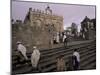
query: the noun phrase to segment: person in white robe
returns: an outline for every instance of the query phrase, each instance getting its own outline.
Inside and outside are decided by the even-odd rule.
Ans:
[[[33,48],[33,52],[31,56],[31,61],[32,67],[36,69],[37,68],[40,57],[40,52],[36,47],[35,45]]]
[[[63,43],[66,37],[65,33],[63,37]]]
[[[26,50],[27,52],[26,48],[22,43],[18,41],[17,44],[17,50],[21,52],[20,53],[24,56],[25,60],[28,60],[28,58],[26,54]]]
[[[56,38],[56,42],[59,43],[59,33],[57,32]]]
[[[80,55],[77,49],[75,49],[73,54],[74,58],[74,62],[73,63],[74,67],[73,65],[74,70],[79,70],[80,66],[79,63],[80,65]]]

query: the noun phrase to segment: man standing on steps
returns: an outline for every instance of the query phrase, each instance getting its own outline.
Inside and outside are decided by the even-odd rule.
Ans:
[[[67,36],[64,40],[64,47],[67,47],[68,40]]]
[[[39,69],[38,63],[40,58],[40,52],[36,47],[35,45],[33,48],[33,52],[31,56],[31,63],[33,68],[32,69],[32,70],[36,70]]]
[[[27,62],[26,61],[28,60],[28,58],[26,54],[26,47],[20,42],[19,41],[17,42],[17,49],[21,57],[21,56],[24,57],[24,62],[27,64]],[[22,58],[20,57],[20,58]],[[18,59],[19,60],[19,59]],[[21,60],[22,60],[22,59]]]
[[[76,50],[78,49],[75,49],[73,55],[73,69],[75,70],[79,70],[80,59],[80,55],[78,51]]]
[[[63,43],[66,37],[65,33],[63,36]]]

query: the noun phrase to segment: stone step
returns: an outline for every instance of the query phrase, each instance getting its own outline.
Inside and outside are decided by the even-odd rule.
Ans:
[[[93,63],[88,63],[90,64],[86,65],[81,69],[86,70],[96,69],[96,62],[91,62]],[[96,61],[95,58],[94,61]]]
[[[48,61],[54,58],[55,59],[58,55],[57,54],[53,55],[50,58],[47,59],[44,59],[44,60],[40,61],[42,63],[42,62],[45,62]],[[69,49],[69,50],[65,50],[65,52],[62,53],[63,55],[67,55],[71,53],[72,54],[73,50],[71,50]],[[83,50],[81,49],[82,52],[85,52],[88,51],[87,49]],[[84,49],[84,48],[83,48]],[[54,57],[55,56],[55,57]]]
[[[44,59],[51,62],[48,63],[52,64],[50,63],[54,62],[56,61],[50,61],[50,58],[52,60],[56,58],[57,56],[56,54],[55,58],[51,58],[51,57],[48,59]],[[64,53],[62,54],[67,55],[68,55],[68,53],[72,54],[71,51],[70,52]],[[44,60],[44,65],[43,66],[47,65]],[[84,51],[85,53],[85,50]],[[31,63],[30,62],[30,64],[31,64]]]
[[[51,71],[56,68],[56,64],[53,64],[48,67],[49,68],[46,67],[43,72],[46,72]],[[54,67],[54,65],[55,65],[55,66]]]
[[[60,50],[65,50],[66,48],[62,47],[58,48],[56,48],[48,50],[44,50],[46,51],[42,50],[41,54],[42,52],[42,55],[47,56],[47,55],[51,55],[51,54],[56,52]],[[78,44],[74,45],[68,46],[67,49],[69,48],[73,48],[74,46],[77,48],[79,48],[75,46],[78,45],[81,46],[79,47],[83,46],[83,44]],[[87,44],[84,45],[85,46],[92,44],[91,43]]]
[[[66,50],[62,50],[55,52],[57,53],[54,52],[51,54],[47,53],[50,55],[46,56],[45,54],[45,57],[50,57],[54,55],[58,55],[56,54],[59,53],[64,52],[70,50],[70,49]],[[15,61],[11,62],[14,64],[17,63],[16,59]],[[41,53],[41,59],[43,57],[43,60],[44,58],[42,55]]]
[[[56,67],[52,66],[55,65],[56,61],[54,59],[57,57],[55,54],[52,54],[52,57],[50,56],[50,59],[46,59],[47,57],[45,56],[46,57],[45,59],[42,58],[42,62],[40,64],[43,65],[44,63],[49,60],[50,61],[50,60],[54,60],[53,64],[51,61],[50,64],[45,67],[44,67],[44,73],[46,68],[48,71],[54,70]],[[88,55],[88,54],[91,54],[92,53],[92,54],[95,53],[95,50],[87,50],[91,48],[93,49],[91,45],[88,46],[84,48],[83,46],[83,49],[82,48],[80,49],[80,54],[86,56],[86,54]],[[72,50],[68,50],[67,52],[66,50],[62,51],[58,53],[64,54],[64,55],[69,55],[69,56],[72,54]],[[95,45],[92,46],[95,48]],[[65,56],[67,60],[67,56]],[[31,68],[31,66],[27,68]],[[29,72],[24,70],[25,72]],[[19,71],[22,69],[19,69]],[[53,51],[52,53],[54,53]],[[85,54],[85,53],[87,53]],[[55,57],[53,58],[53,57]],[[44,60],[46,60],[44,61]],[[48,69],[48,68],[50,68]],[[86,52],[87,51],[87,52]],[[92,52],[93,52],[93,53]],[[30,63],[31,64],[31,63]],[[42,63],[43,63],[43,64]],[[17,71],[18,72],[18,71]],[[22,72],[21,73],[22,73]],[[23,73],[24,73],[24,72]]]
[[[90,55],[91,56],[85,59],[82,60],[87,62],[84,62],[84,64],[82,62],[80,63],[81,64],[80,67],[82,67],[82,68],[90,64],[91,63],[93,62],[96,61],[96,54],[95,53]],[[88,59],[88,60],[87,60]],[[81,63],[82,63],[82,64]]]
[[[53,65],[56,61],[55,62],[55,58],[51,60],[50,60],[47,62],[43,63],[41,67],[42,67],[45,66],[43,67],[50,65],[52,63]],[[66,53],[67,54],[63,53],[65,56],[65,57],[63,58],[68,59],[68,57],[72,55],[72,54],[71,50],[68,54]],[[96,51],[91,51],[91,53],[94,52]],[[84,54],[86,55],[85,51]],[[86,53],[89,54],[89,52]],[[80,51],[80,53],[81,53],[81,52]],[[83,55],[83,54],[82,53],[82,55]]]
[[[64,47],[60,47],[59,48],[58,48],[50,49],[40,50],[42,54],[43,52],[43,56],[44,55],[57,50],[58,52],[58,49],[61,48],[59,49],[66,49]],[[82,45],[83,46],[83,43],[79,43],[80,44],[70,45],[69,44],[68,48],[74,46],[78,45]],[[91,44],[91,40],[88,44],[87,41],[85,44],[84,42],[85,45],[90,44]],[[17,55],[15,51],[15,54],[13,51],[13,57],[12,58],[16,55]],[[31,55],[31,53],[26,53],[29,55]]]
[[[51,65],[51,67],[47,67],[45,69],[43,69],[43,72],[48,72],[48,71],[51,71],[54,68],[54,65],[55,65],[55,68],[56,68],[56,63],[54,65]],[[87,60],[87,58],[91,58],[93,55],[95,55],[95,54],[91,54],[92,55],[86,56],[86,55],[88,55],[88,52],[85,56],[86,59],[81,59],[81,62],[83,62],[83,63],[82,63],[83,65],[85,64],[83,64],[85,60]],[[68,58],[68,57],[65,57],[65,58]],[[65,61],[68,62],[68,60]],[[92,53],[94,53],[93,51]],[[92,59],[89,59],[92,60]],[[81,56],[83,56],[81,55]],[[70,56],[70,55],[69,55]],[[87,62],[88,63],[88,62]],[[86,65],[86,64],[85,65]]]

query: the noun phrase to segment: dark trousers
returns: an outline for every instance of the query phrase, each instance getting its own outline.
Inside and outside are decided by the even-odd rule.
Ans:
[[[18,63],[23,64],[28,62],[28,59],[27,61],[19,50],[17,58]]]
[[[66,47],[67,46],[67,42],[64,42],[64,46]]]
[[[79,62],[75,62],[75,65],[73,67],[74,70],[79,70]]]

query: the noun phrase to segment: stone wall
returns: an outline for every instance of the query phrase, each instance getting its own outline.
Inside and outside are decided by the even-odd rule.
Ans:
[[[63,32],[63,17],[51,14],[42,13],[40,10],[32,10],[32,8],[29,8],[29,10],[26,15],[25,19],[23,23],[14,23],[12,26],[12,47],[15,51],[16,47],[16,43],[17,41],[21,41],[29,50],[32,49],[33,46],[35,45],[39,47],[40,48],[45,48],[43,47],[47,48],[52,47],[52,43],[54,35],[58,32]]]

